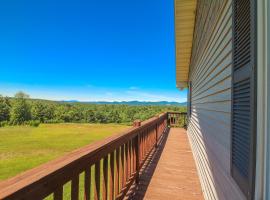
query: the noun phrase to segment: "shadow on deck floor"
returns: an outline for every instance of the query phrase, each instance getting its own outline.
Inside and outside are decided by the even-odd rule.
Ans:
[[[138,186],[133,185],[126,199],[131,199],[140,200],[144,199],[151,200],[167,199],[172,200],[198,200],[203,199],[203,197],[195,164],[188,139],[186,134],[186,130],[181,128],[171,128],[164,136],[161,140],[158,148],[151,153],[144,165],[140,173],[140,181]]]

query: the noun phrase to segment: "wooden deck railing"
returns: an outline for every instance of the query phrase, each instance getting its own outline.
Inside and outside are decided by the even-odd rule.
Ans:
[[[139,178],[139,172],[152,149],[156,147],[160,139],[165,132],[168,126],[178,126],[180,117],[184,117],[184,124],[186,124],[186,113],[171,112],[163,114],[157,117],[152,118],[142,123],[138,121],[134,122],[134,127],[119,135],[111,137],[99,142],[87,146],[72,152],[63,157],[40,166],[8,180],[0,183],[0,200],[17,200],[21,199],[28,200],[38,200],[43,199],[49,196],[55,200],[62,200],[66,194],[63,190],[64,186],[67,182],[71,182],[71,187],[69,196],[73,200],[83,199],[88,200],[92,198],[96,200],[103,199],[123,199],[126,193],[134,182],[138,182]],[[83,185],[83,195],[79,197],[80,191],[80,185]]]
[[[48,197],[57,200],[62,200],[67,193],[63,189],[65,184],[71,181],[71,188],[69,194],[72,200],[84,199],[88,200],[93,198],[97,200],[102,199],[122,199],[132,184],[139,180],[139,171],[152,149],[156,147],[160,139],[164,134],[169,125],[175,125],[178,114],[174,113],[166,113],[156,117],[152,118],[142,123],[136,122],[134,127],[121,134],[87,146],[72,152],[63,157],[40,166],[8,180],[0,183],[0,200],[40,200]],[[83,188],[83,193],[80,197],[81,191],[81,185]]]
[[[171,128],[172,127],[186,127],[187,125],[187,113],[185,112],[171,112],[169,113],[168,114],[168,122]]]

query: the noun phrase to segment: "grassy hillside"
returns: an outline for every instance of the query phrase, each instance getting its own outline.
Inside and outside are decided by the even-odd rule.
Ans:
[[[115,134],[128,128],[129,126],[112,124],[42,124],[36,128],[34,127],[22,126],[4,127],[0,128],[0,180],[6,179],[27,170],[63,155],[73,150],[109,136]]]

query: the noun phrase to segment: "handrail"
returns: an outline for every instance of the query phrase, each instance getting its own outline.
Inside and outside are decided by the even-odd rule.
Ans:
[[[182,127],[186,128],[187,126],[187,113],[185,112],[169,112],[168,115],[168,122],[171,128],[172,127]]]
[[[79,184],[80,174],[84,172],[84,200],[90,200],[90,184],[94,185],[94,195],[95,199],[122,199],[134,181],[138,181],[139,177],[139,172],[144,162],[151,151],[157,146],[158,142],[165,132],[168,126],[169,117],[170,113],[165,113],[157,117],[152,118],[142,123],[139,127],[134,127],[116,136],[110,137],[102,141],[97,142],[76,150],[65,156],[37,167],[0,183],[0,200],[37,199],[44,199],[49,195],[53,194],[55,200],[63,200],[63,187],[67,182],[71,181],[71,199],[75,200],[79,199]],[[91,166],[95,167],[94,175],[91,171]],[[94,176],[95,181],[92,184],[91,176]],[[102,189],[100,186],[102,183]]]

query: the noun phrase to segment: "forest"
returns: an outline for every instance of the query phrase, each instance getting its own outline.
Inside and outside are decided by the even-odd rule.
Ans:
[[[61,102],[45,100],[31,99],[30,96],[22,92],[17,92],[14,97],[4,97],[0,95],[0,127],[4,126],[21,125],[39,126],[40,123],[112,123],[131,124],[135,120],[145,120],[163,112],[172,111],[186,111],[186,108],[181,106],[153,106],[149,105],[145,106],[115,105],[101,105],[84,103],[74,102]]]

